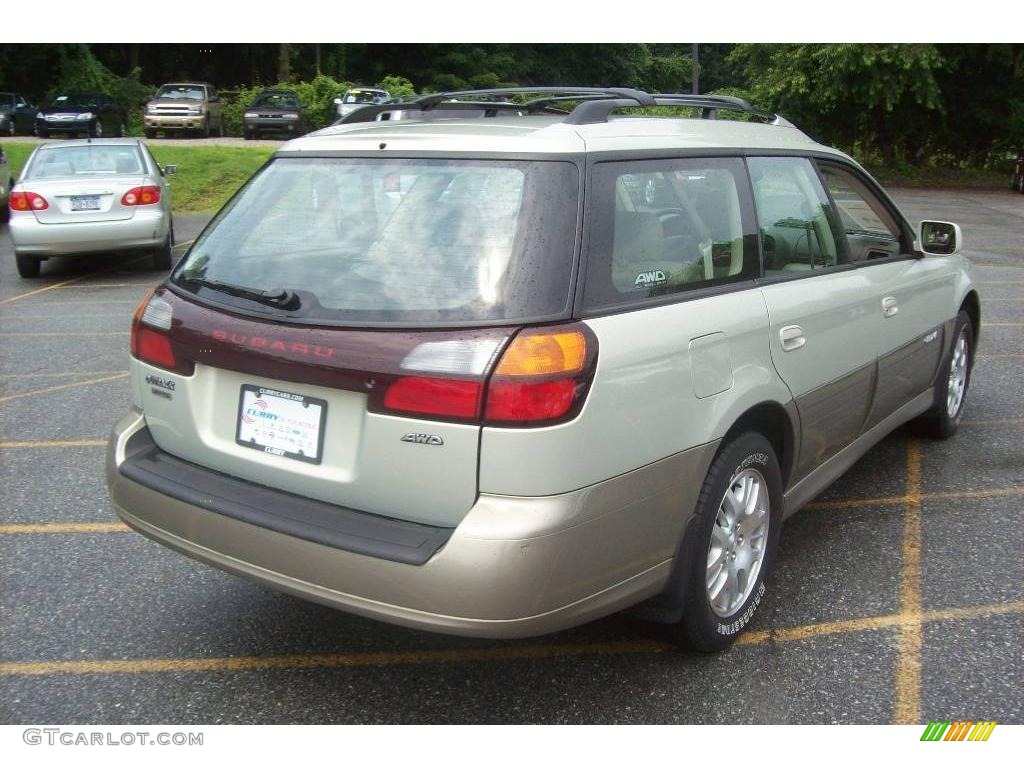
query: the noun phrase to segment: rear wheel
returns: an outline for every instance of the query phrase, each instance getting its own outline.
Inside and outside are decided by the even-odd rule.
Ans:
[[[41,267],[41,260],[28,256],[16,254],[16,262],[18,274],[23,278],[39,278]]]
[[[173,262],[172,243],[173,245],[173,235],[170,231],[164,242],[153,254],[153,259],[154,269],[161,271],[167,271],[171,269]]]
[[[961,309],[954,325],[953,342],[939,373],[934,388],[934,406],[914,422],[915,429],[928,436],[943,439],[950,437],[956,433],[962,419],[973,361],[973,327],[969,314]]]
[[[675,629],[675,640],[688,648],[708,652],[722,650],[730,645],[751,620],[766,592],[765,580],[773,564],[782,516],[782,486],[781,473],[774,449],[765,436],[748,431],[730,440],[721,449],[711,465],[699,495],[694,521],[696,535],[688,537],[689,547],[678,555],[687,559],[676,572],[688,581],[684,588],[687,599],[682,619]]]

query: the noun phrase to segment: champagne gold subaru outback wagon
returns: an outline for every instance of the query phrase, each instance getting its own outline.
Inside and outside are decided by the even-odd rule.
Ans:
[[[186,555],[289,593],[384,621],[449,633],[498,638],[548,633],[643,603],[644,613],[674,624],[680,641],[705,651],[724,647],[740,633],[764,600],[782,521],[826,487],[887,433],[911,419],[939,438],[954,434],[961,419],[978,337],[980,304],[956,224],[925,221],[915,230],[875,181],[847,156],[813,141],[788,122],[732,98],[575,88],[437,94],[415,101],[421,119],[381,124],[372,104],[329,128],[284,145],[216,216],[169,278],[139,305],[131,331],[133,409],[115,426],[108,457],[108,485],[118,515],[135,530]],[[432,108],[473,110],[511,97],[518,106],[489,118],[430,120]],[[653,107],[676,118],[637,114],[636,107]],[[746,120],[715,119],[722,112],[740,112]]]

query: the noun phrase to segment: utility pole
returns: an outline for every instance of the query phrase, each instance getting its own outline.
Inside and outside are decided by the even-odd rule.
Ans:
[[[691,46],[692,70],[692,93],[695,95],[700,93],[699,88],[699,68],[698,47],[698,43],[692,43]]]

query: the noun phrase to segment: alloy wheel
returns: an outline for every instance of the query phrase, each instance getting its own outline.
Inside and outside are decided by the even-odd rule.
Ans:
[[[767,547],[770,515],[770,502],[767,484],[763,475],[756,468],[741,469],[734,475],[720,504],[712,530],[706,565],[705,582],[707,597],[713,612],[720,617],[730,616],[744,604],[757,582]]]
[[[960,333],[957,339],[950,364],[946,404],[948,416],[952,419],[956,418],[962,406],[966,387],[969,356],[969,346],[966,327]]]

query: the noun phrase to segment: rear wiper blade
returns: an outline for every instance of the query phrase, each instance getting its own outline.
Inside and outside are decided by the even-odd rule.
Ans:
[[[301,302],[297,292],[284,288],[276,288],[268,290],[257,289],[216,280],[210,280],[205,278],[185,277],[185,281],[204,287],[224,293],[268,305],[289,309],[297,309]]]

